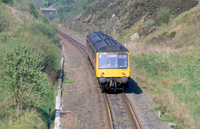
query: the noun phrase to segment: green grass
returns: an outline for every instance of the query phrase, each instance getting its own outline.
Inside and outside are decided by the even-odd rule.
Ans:
[[[75,80],[68,78],[64,78],[63,81],[63,83],[71,83]]]
[[[189,119],[191,119],[192,123],[196,125],[196,126],[200,126],[198,119],[200,118],[200,105],[199,101],[200,93],[199,95],[200,89],[200,85],[199,87],[200,81],[200,52],[198,47],[193,49],[185,49],[181,51],[171,53],[161,52],[160,53],[156,52],[152,52],[132,57],[133,62],[136,66],[135,71],[137,74],[141,74],[141,76],[145,76],[149,78],[149,79],[154,81],[145,81],[143,82],[139,80],[138,82],[142,85],[148,83],[148,85],[154,85],[153,89],[155,93],[163,94],[163,96],[161,95],[164,98],[164,93],[162,93],[162,89],[170,91],[176,97],[170,99],[174,99],[180,105],[185,105],[183,106],[174,107],[172,102],[169,100],[164,101],[163,99],[158,102],[168,106],[172,105],[172,107],[168,107],[165,111],[170,112],[175,115],[176,112],[185,111],[189,112]],[[161,121],[167,121],[172,117],[164,116],[167,118],[160,118]],[[188,113],[182,112],[183,116],[187,117]]]

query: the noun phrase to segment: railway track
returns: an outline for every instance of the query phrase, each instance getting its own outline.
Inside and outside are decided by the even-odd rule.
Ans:
[[[103,97],[104,95],[105,104],[107,109],[109,122],[110,123],[109,128],[112,129],[139,129],[141,128],[136,116],[129,100],[124,93],[115,94],[111,93],[105,93],[104,91]],[[82,52],[85,56],[87,59],[87,55],[85,51],[85,46],[80,43],[69,36],[61,31],[57,31],[57,33],[70,42]]]
[[[87,55],[85,49],[86,47],[77,41],[66,34],[59,30],[56,32],[59,34],[70,42],[76,47],[87,57]]]
[[[118,94],[110,94],[104,93],[104,97],[107,108],[109,119],[110,125],[110,129],[139,129],[141,128],[138,121],[133,109],[128,99],[124,93]]]

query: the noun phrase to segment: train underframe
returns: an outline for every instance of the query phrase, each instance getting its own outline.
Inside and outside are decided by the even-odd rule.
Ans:
[[[107,90],[114,91],[122,91],[123,92],[124,91],[124,87],[128,86],[127,85],[127,82],[122,83],[120,80],[122,78],[106,78],[106,81],[103,83],[102,84],[100,80],[99,83],[99,84],[102,91],[106,91],[104,90],[109,91]]]

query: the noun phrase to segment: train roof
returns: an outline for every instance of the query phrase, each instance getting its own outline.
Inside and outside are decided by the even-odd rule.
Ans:
[[[128,52],[128,50],[121,44],[109,36],[101,32],[94,32],[92,33],[91,33],[87,35],[87,39],[89,39],[94,48],[95,48],[96,52]]]

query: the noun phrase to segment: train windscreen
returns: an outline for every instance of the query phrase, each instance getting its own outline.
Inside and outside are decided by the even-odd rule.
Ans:
[[[107,69],[111,68],[109,69],[122,68],[128,68],[128,54],[126,53],[101,53],[99,54],[98,55],[98,68],[109,68]]]

